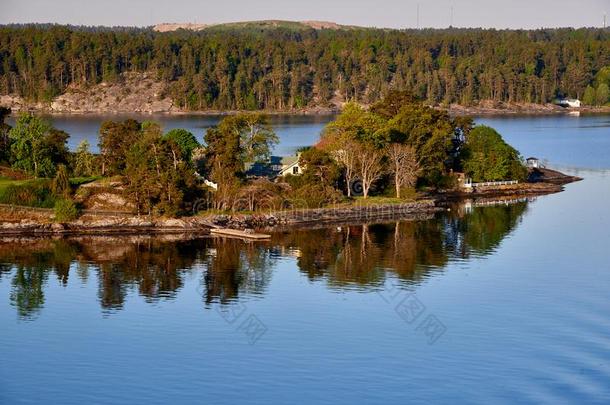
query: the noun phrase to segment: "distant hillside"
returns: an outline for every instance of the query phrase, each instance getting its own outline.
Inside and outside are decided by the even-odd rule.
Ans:
[[[164,23],[153,26],[153,30],[159,32],[168,32],[182,29],[195,31],[208,30],[229,30],[233,29],[250,30],[269,30],[281,28],[291,30],[322,29],[331,29],[335,30],[342,29],[351,29],[356,27],[341,25],[333,22],[319,21],[294,21],[272,20],[263,20],[261,21],[253,21],[211,24],[181,23]]]
[[[39,102],[63,111],[103,108],[110,110],[138,109],[143,110],[282,110],[332,108],[351,100],[366,104],[373,103],[393,89],[407,90],[432,105],[451,105],[545,104],[558,97],[578,97],[599,105],[607,103],[608,95],[610,61],[610,29],[489,30],[478,29],[412,30],[358,29],[320,22],[260,21],[203,26],[197,25],[169,25],[157,28],[167,32],[158,32],[150,28],[73,27],[54,25],[0,26],[0,96],[11,105],[31,105]]]
[[[159,32],[168,32],[175,31],[179,29],[182,29],[196,31],[200,31],[210,26],[206,24],[184,23],[163,23],[154,26],[152,30]]]

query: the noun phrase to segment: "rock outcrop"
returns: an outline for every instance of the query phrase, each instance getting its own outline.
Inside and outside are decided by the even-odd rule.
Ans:
[[[116,82],[103,82],[90,87],[72,85],[61,95],[57,97],[50,103],[31,103],[16,95],[0,95],[0,105],[9,107],[14,111],[25,111],[29,110],[56,113],[131,113],[135,112],[152,113],[180,111],[174,105],[173,101],[167,94],[168,83],[159,80],[151,73],[126,72],[122,74]]]
[[[75,112],[79,113],[96,112],[144,112],[148,113],[157,112],[170,112],[173,107],[173,101],[166,95],[167,85],[163,82],[156,79],[152,73],[137,73],[132,72],[122,74],[119,81],[111,83],[104,82],[86,89],[74,86],[69,87],[66,92],[55,99],[50,106],[51,112]]]

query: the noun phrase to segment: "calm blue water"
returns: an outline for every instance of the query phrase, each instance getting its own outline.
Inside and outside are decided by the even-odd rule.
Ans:
[[[610,174],[610,159],[610,121],[608,117],[580,117],[485,119],[526,155],[535,155],[582,177],[584,181],[568,185],[565,192],[507,206],[467,209],[461,206],[426,221],[357,226],[275,234],[271,242],[259,244],[210,239],[176,240],[169,238],[78,238],[71,240],[0,240],[0,403],[122,404],[133,403],[346,403],[610,403]]]
[[[496,128],[505,138],[508,142],[519,150],[525,158],[532,156],[547,160],[554,165],[599,169],[605,169],[610,168],[610,160],[608,156],[610,149],[610,115],[587,115],[577,116],[561,115],[563,116],[519,117],[491,117],[479,118],[475,122]]]
[[[139,114],[88,115],[50,115],[45,117],[57,128],[66,131],[70,136],[68,143],[70,150],[75,150],[79,143],[86,138],[89,142],[92,150],[97,151],[98,133],[102,122],[106,120],[112,120],[116,121],[131,118],[141,121],[155,121],[161,123],[163,130],[168,131],[175,128],[183,128],[189,130],[195,135],[199,142],[203,142],[203,138],[207,128],[216,125],[223,116],[217,115],[197,115]],[[327,123],[334,119],[334,115],[270,115],[269,119],[275,131],[280,138],[280,142],[275,149],[275,153],[284,156],[295,154],[297,149],[314,144],[319,138],[319,133]],[[15,117],[10,117],[9,124],[13,125]]]

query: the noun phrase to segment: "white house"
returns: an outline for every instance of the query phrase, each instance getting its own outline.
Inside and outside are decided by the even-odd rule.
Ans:
[[[294,175],[299,175],[303,173],[303,168],[299,164],[300,153],[295,156],[284,157],[276,156],[271,156],[268,161],[248,163],[245,166],[245,173],[247,177],[252,178],[266,177],[272,179],[279,176]]]
[[[569,99],[565,98],[567,99],[562,99],[558,101],[558,105],[565,107],[574,108],[580,108],[581,106],[581,101],[577,99]]]
[[[538,158],[534,157],[530,157],[526,159],[526,166],[529,168],[544,168],[544,165]]]
[[[299,155],[296,156],[282,157],[281,162],[281,168],[278,174],[279,176],[294,175],[299,175],[303,173],[303,168],[299,164]]]

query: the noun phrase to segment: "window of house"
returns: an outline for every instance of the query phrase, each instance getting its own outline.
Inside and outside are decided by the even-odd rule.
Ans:
[[[298,166],[294,166],[293,169],[293,174],[297,174],[299,173],[299,169]]]

